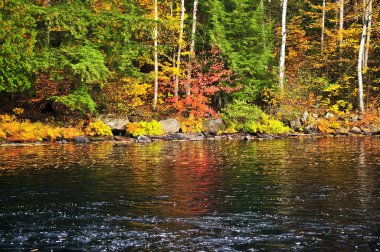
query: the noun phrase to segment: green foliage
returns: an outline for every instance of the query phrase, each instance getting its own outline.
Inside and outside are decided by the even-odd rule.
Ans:
[[[20,92],[30,88],[32,75],[31,76],[32,67],[31,63],[34,51],[33,52],[36,35],[35,29],[36,23],[32,15],[32,11],[31,6],[22,1],[10,0],[0,4],[0,86],[0,91],[11,92]]]
[[[127,132],[133,136],[136,137],[141,135],[152,136],[156,136],[163,135],[164,133],[161,124],[155,120],[149,122],[144,121],[140,122],[133,122],[128,124],[127,127]]]
[[[99,120],[95,120],[97,121],[92,122],[86,127],[85,131],[86,135],[93,136],[113,136],[113,134],[110,127],[106,125],[103,121]]]
[[[264,86],[268,86],[271,82],[271,74],[268,68],[272,63],[272,43],[271,22],[265,15],[265,9],[262,1],[238,0],[229,0],[225,1],[217,0],[209,0],[210,9],[209,12],[211,23],[210,35],[212,42],[216,44],[227,57],[232,71],[237,73],[245,87],[238,93],[238,98],[248,101],[253,101],[260,90]]]
[[[223,110],[222,118],[225,123],[227,127],[232,123],[236,125],[239,130],[239,125],[242,125],[248,122],[257,121],[260,117],[263,112],[262,111],[258,106],[251,104],[249,104],[241,100],[236,100],[232,103],[228,104],[226,108],[224,109]]]
[[[290,128],[286,126],[280,121],[272,118],[263,112],[260,116],[260,118],[257,122],[253,121],[247,122],[244,126],[244,130],[249,133],[259,133],[275,135],[284,134],[284,133],[288,133],[292,130]]]
[[[87,88],[83,86],[80,86],[79,88],[70,94],[66,96],[54,96],[50,98],[50,100],[63,105],[70,109],[72,111],[76,111],[84,114],[85,113],[96,113],[96,105],[95,103],[89,94]]]

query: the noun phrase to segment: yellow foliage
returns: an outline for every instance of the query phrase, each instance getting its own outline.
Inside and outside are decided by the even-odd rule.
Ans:
[[[71,128],[59,128],[59,132],[62,137],[66,139],[72,139],[78,136],[80,136],[84,135],[82,131],[76,128],[75,128],[69,127]]]
[[[24,111],[24,109],[22,108],[14,108],[13,111],[15,114],[19,115],[23,113]]]
[[[127,128],[128,133],[135,137],[142,135],[152,136],[156,136],[163,135],[164,133],[161,124],[154,120],[150,122],[141,121],[143,122],[136,122],[128,123]]]
[[[112,132],[110,127],[100,120],[96,120],[95,122],[91,122],[86,128],[85,131],[86,135],[93,136],[113,136]]]
[[[188,118],[187,118],[180,120],[181,122],[181,128],[183,133],[198,133],[202,132],[202,130],[205,119],[201,118],[197,119],[192,115]]]

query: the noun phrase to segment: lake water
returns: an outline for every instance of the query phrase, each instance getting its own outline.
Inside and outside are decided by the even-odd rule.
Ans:
[[[380,138],[322,138],[318,139],[293,139],[250,142],[232,141],[178,142],[157,142],[150,144],[132,144],[102,143],[86,145],[61,145],[10,147],[0,147],[0,250],[19,251],[41,250],[112,251],[346,251],[380,251]]]

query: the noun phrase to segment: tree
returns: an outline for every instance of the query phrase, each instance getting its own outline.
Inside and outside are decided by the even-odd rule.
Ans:
[[[154,18],[155,22],[154,31],[154,96],[153,109],[155,110],[157,105],[158,95],[158,11],[157,0],[154,0]]]
[[[184,0],[181,0],[181,11],[180,26],[180,30],[178,43],[177,62],[177,68],[178,70],[175,77],[174,90],[174,101],[178,101],[179,97],[179,83],[180,75],[179,77],[180,70],[182,46],[183,40],[184,21],[185,17],[185,4]]]
[[[192,59],[194,58],[195,54],[195,38],[197,22],[197,16],[198,0],[194,0],[193,13],[192,27],[191,34],[191,38],[190,49],[189,58],[188,75],[188,79],[191,79],[192,65]],[[190,95],[190,85],[189,83],[186,87],[186,95]]]
[[[221,51],[226,60],[226,67],[233,71],[242,86],[240,90],[233,94],[233,99],[241,99],[251,103],[257,99],[258,95],[263,88],[273,84],[272,66],[273,52],[273,39],[272,24],[266,14],[267,10],[262,0],[229,0],[225,1],[217,0],[209,0],[209,6],[208,13],[210,19],[209,24],[206,28],[211,40],[208,44],[215,44]],[[226,100],[231,98],[225,97]]]
[[[287,4],[287,0],[283,0],[282,3],[282,16],[281,35],[281,49],[280,53],[279,72],[279,87],[282,91],[284,87],[285,77],[285,59],[286,39],[286,20]]]
[[[359,103],[359,108],[361,112],[364,112],[363,88],[363,59],[365,48],[365,44],[367,33],[367,29],[370,17],[370,7],[372,0],[363,0],[363,19],[362,32],[360,42],[358,60],[358,83]]]

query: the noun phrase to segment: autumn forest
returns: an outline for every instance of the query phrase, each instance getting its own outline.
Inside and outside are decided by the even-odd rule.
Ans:
[[[127,132],[134,135],[150,127],[150,134],[162,134],[157,121],[168,118],[175,118],[182,123],[182,132],[201,132],[203,123],[211,118],[222,118],[224,126],[216,134],[245,133],[285,134],[290,132],[338,134],[380,132],[380,47],[379,6],[375,0],[304,0],[300,1],[274,0],[42,0],[1,0],[0,8],[0,139],[28,141],[42,139],[70,138],[76,135],[113,135],[99,118],[104,114],[128,118]]]

